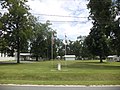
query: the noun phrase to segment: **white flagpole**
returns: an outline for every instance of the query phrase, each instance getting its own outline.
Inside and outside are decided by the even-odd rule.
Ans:
[[[65,56],[66,54],[66,50],[67,38],[66,40],[67,37],[65,33]]]
[[[65,33],[65,58],[67,53],[66,49],[67,47],[66,48],[67,44],[67,37]],[[67,60],[65,60],[65,65],[67,70]]]

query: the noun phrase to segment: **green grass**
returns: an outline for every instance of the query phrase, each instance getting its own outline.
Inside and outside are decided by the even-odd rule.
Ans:
[[[0,84],[27,84],[50,85],[88,85],[120,85],[120,62],[114,62],[108,63],[110,62],[99,63],[99,61],[91,60],[87,61],[60,61],[60,62],[62,65],[62,70],[60,71],[57,70],[57,65],[58,61],[47,61],[31,63],[13,64],[0,64]]]

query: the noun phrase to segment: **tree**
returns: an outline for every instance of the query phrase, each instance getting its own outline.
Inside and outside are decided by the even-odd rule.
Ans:
[[[111,41],[112,39],[111,44],[112,50],[113,50],[115,55],[116,53],[119,57],[120,55],[120,0],[114,0],[112,6],[112,15],[114,16],[114,20],[112,24],[112,29],[110,33]]]
[[[106,41],[108,41],[105,34],[102,32],[102,30],[97,31],[99,30],[97,29],[94,30],[94,27],[93,30],[89,33],[91,34],[87,36],[89,37],[86,38],[86,43],[90,52],[94,55],[101,57],[100,58],[100,62],[104,62],[101,60],[108,55],[109,55],[109,49],[108,42]]]
[[[77,59],[81,59],[82,55],[82,44],[80,40],[76,40],[73,44],[73,51],[75,55],[77,58]]]
[[[91,56],[91,54],[89,52],[85,42],[86,36],[79,36],[76,41],[73,41],[69,40],[69,42],[67,46],[67,54],[74,54],[77,58],[78,59],[90,58]]]
[[[39,22],[36,20],[34,25],[33,32],[33,38],[31,40],[31,53],[34,54],[32,55],[36,57],[36,60],[37,62],[39,57],[46,58],[51,58],[51,37],[52,29],[48,26],[51,25],[49,21],[47,21],[47,22],[43,24]]]
[[[64,57],[65,53],[65,47],[62,39],[57,38],[56,41],[57,48],[56,46],[57,50],[57,56],[60,56],[62,58],[63,55]]]
[[[76,49],[78,52],[76,54],[78,54],[79,56],[78,56],[81,59],[82,58],[82,59],[85,59],[85,58],[90,58],[90,59],[92,58],[92,54],[89,52],[89,50],[88,51],[87,44],[86,44],[86,36],[79,36],[79,37],[77,37],[77,43],[79,44],[77,45]],[[80,45],[78,46],[78,45]],[[79,51],[78,50],[79,50]],[[79,53],[78,53],[79,52]]]
[[[21,49],[21,45],[23,45],[23,47],[27,45],[24,45],[24,42],[28,42],[27,41],[30,36],[31,30],[30,22],[29,21],[30,13],[28,12],[29,8],[25,3],[28,1],[26,0],[2,0],[1,4],[3,9],[4,9],[4,8],[8,10],[8,12],[4,13],[3,17],[2,18],[3,25],[2,29],[6,31],[7,33],[7,37],[6,37],[9,41],[10,39],[9,43],[9,47],[11,47],[13,49],[17,49],[17,63],[20,63],[19,56],[20,56],[20,52],[22,48]]]
[[[93,20],[92,24],[93,22],[93,28],[92,26],[91,31],[88,37],[87,38],[87,44],[89,49],[92,54],[97,55],[100,57],[100,62],[104,62],[102,60],[102,58],[108,55],[109,53],[108,38],[106,34],[107,31],[109,26],[110,26],[111,21],[112,22],[111,18],[112,20],[111,11],[111,7],[112,1],[110,0],[90,0],[88,6],[88,7],[90,10],[90,15],[89,17]]]
[[[6,54],[7,52],[7,48],[8,50],[7,45],[7,40],[5,39],[3,35],[1,35],[0,38],[0,45],[1,57],[3,53]]]
[[[3,52],[5,55],[7,51],[7,40],[5,39],[6,33],[6,32],[2,30],[3,25],[2,18],[2,13],[0,11],[0,47],[1,57]],[[0,1],[0,3],[1,3],[1,2]]]
[[[74,41],[69,40],[67,41],[66,50],[66,54],[70,54],[70,55],[74,54],[73,48],[75,47],[73,45]]]

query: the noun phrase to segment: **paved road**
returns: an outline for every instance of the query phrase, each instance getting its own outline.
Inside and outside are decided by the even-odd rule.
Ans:
[[[4,85],[0,85],[0,90],[120,90],[120,86],[92,86],[94,87],[90,86],[14,86]]]

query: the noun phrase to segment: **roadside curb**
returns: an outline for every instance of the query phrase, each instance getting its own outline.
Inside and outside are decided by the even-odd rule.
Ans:
[[[25,85],[19,84],[0,84],[0,86],[22,86],[27,87],[25,86],[29,86],[33,87],[31,86],[42,87],[47,87],[45,86],[50,87],[120,87],[120,85],[35,85],[23,84]]]

